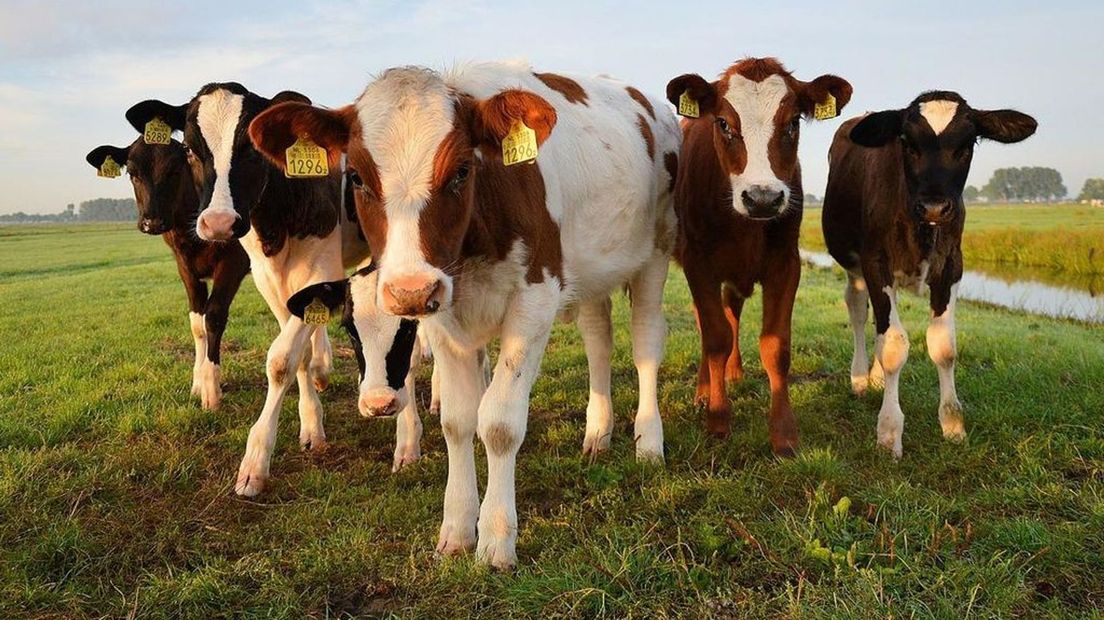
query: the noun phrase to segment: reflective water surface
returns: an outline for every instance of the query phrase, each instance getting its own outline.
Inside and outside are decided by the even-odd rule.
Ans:
[[[1061,272],[1028,268],[978,265],[969,265],[973,268],[964,273],[958,291],[960,298],[992,304],[998,306],[1044,316],[1073,319],[1087,322],[1104,324],[1104,278],[1067,275]],[[802,259],[808,264],[820,268],[839,267],[828,253],[801,250]]]

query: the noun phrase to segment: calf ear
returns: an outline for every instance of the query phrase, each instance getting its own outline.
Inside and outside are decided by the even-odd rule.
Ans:
[[[295,91],[286,90],[278,93],[270,100],[270,105],[276,105],[280,103],[293,102],[311,104],[312,102],[308,97]]]
[[[678,108],[680,98],[684,92],[697,102],[699,107],[699,112],[703,115],[716,113],[717,94],[715,86],[697,74],[684,74],[673,79],[667,84],[666,93],[668,101]]]
[[[1022,141],[1034,134],[1037,128],[1037,121],[1031,116],[1012,110],[1005,110],[983,111],[974,111],[974,118],[980,137],[1004,143],[1014,143]]]
[[[343,307],[345,303],[348,279],[336,281],[319,283],[305,288],[292,295],[287,302],[287,307],[290,313],[302,320],[306,307],[316,299],[320,300],[331,312]]]
[[[835,100],[836,117],[851,99],[853,89],[849,82],[844,79],[834,75],[823,75],[810,82],[803,83],[798,96],[798,104],[803,115],[810,116],[814,114],[817,105],[822,105],[826,103],[830,94]]]
[[[125,116],[129,123],[140,133],[144,132],[146,123],[155,118],[159,118],[176,131],[183,131],[186,123],[187,104],[176,106],[157,100],[150,99],[136,104],[126,111]]]
[[[129,147],[118,147],[107,145],[103,145],[97,147],[88,153],[85,159],[90,165],[98,170],[106,159],[109,155],[115,162],[121,166],[125,166],[129,155]]]
[[[902,133],[903,115],[903,110],[889,110],[869,114],[860,120],[851,130],[849,136],[852,141],[860,146],[871,147],[881,147],[898,138]]]
[[[557,114],[555,108],[540,96],[528,91],[512,89],[504,91],[477,103],[473,120],[473,134],[479,143],[494,148],[501,148],[502,141],[510,132],[515,122],[519,120],[535,132],[538,146],[547,140],[557,122]]]
[[[341,155],[348,143],[351,122],[356,113],[352,106],[333,110],[322,109],[302,102],[286,102],[272,106],[254,118],[249,127],[249,136],[255,147],[275,165],[282,169],[286,166],[285,151],[301,137],[305,137],[327,150],[329,167],[333,169],[339,164]]]

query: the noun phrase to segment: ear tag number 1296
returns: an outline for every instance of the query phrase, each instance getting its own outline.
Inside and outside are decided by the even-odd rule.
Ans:
[[[102,163],[98,170],[98,176],[106,178],[115,178],[120,176],[121,172],[119,164],[115,162],[111,156],[107,156]]]
[[[694,118],[698,118],[700,115],[699,105],[697,101],[691,97],[687,91],[685,91],[680,95],[678,109],[678,114],[685,117]]]
[[[286,159],[285,176],[289,178],[306,178],[325,177],[329,175],[328,164],[328,157],[326,149],[319,146],[306,137],[300,137],[294,144],[286,149],[285,154]]]
[[[144,142],[147,144],[157,144],[166,145],[171,143],[172,128],[159,118],[156,117],[145,124],[143,135]]]
[[[521,120],[514,122],[510,131],[502,141],[503,161],[504,165],[508,166],[520,163],[533,161],[537,158],[538,148],[535,131],[525,125]]]

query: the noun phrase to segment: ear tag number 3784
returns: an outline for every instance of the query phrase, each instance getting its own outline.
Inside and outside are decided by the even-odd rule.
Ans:
[[[815,120],[825,120],[835,118],[838,114],[835,97],[829,93],[824,102],[815,104],[814,109],[814,116]]]
[[[503,161],[504,165],[508,166],[520,163],[533,161],[537,158],[538,148],[535,131],[520,121],[515,121],[510,131],[502,141]]]
[[[285,176],[289,178],[304,178],[325,177],[329,175],[327,150],[319,146],[306,137],[300,137],[294,144],[286,149],[285,154],[286,159]]]
[[[698,102],[688,94],[685,90],[679,97],[678,114],[685,117],[694,118],[698,118],[700,115],[700,111]]]

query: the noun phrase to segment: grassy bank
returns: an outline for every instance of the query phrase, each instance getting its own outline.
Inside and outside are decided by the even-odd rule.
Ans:
[[[973,263],[1002,264],[1060,271],[1073,275],[1104,275],[1104,208],[1075,205],[1044,205],[1018,204],[1014,205],[968,205],[966,226],[962,246],[966,265]],[[802,229],[801,246],[815,250],[824,250],[824,242],[821,232],[820,209],[808,211]]]
[[[285,403],[269,489],[254,502],[234,497],[231,486],[248,431],[264,399],[264,355],[276,325],[250,282],[241,289],[226,335],[224,409],[202,412],[189,396],[192,347],[182,289],[164,244],[133,231],[108,228],[40,235],[32,241],[0,231],[0,331],[6,338],[0,353],[0,617],[186,617],[243,616],[566,617],[1060,617],[1092,615],[1104,602],[1104,338],[1100,329],[960,304],[958,387],[966,407],[970,438],[964,446],[942,442],[936,417],[938,380],[924,350],[925,302],[905,295],[900,308],[913,345],[900,389],[906,414],[905,457],[896,463],[874,447],[878,395],[849,395],[850,338],[838,275],[806,270],[796,306],[792,396],[804,447],[795,460],[777,461],[769,453],[764,416],[769,390],[755,354],[760,298],[747,304],[744,339],[749,379],[732,389],[735,434],[724,443],[705,438],[692,399],[698,344],[682,274],[673,270],[666,299],[671,332],[660,384],[668,453],[666,468],[640,466],[632,458],[631,419],[636,389],[626,324],[626,301],[618,298],[614,381],[617,422],[612,452],[593,464],[580,456],[588,377],[580,339],[572,326],[557,327],[533,395],[529,432],[518,461],[519,571],[494,575],[465,557],[441,560],[433,555],[446,470],[444,441],[434,420],[427,418],[423,460],[394,476],[390,470],[393,422],[356,416],[354,360],[344,337],[331,327],[338,348],[337,373],[324,399],[330,448],[322,455],[298,452],[295,403]]]

